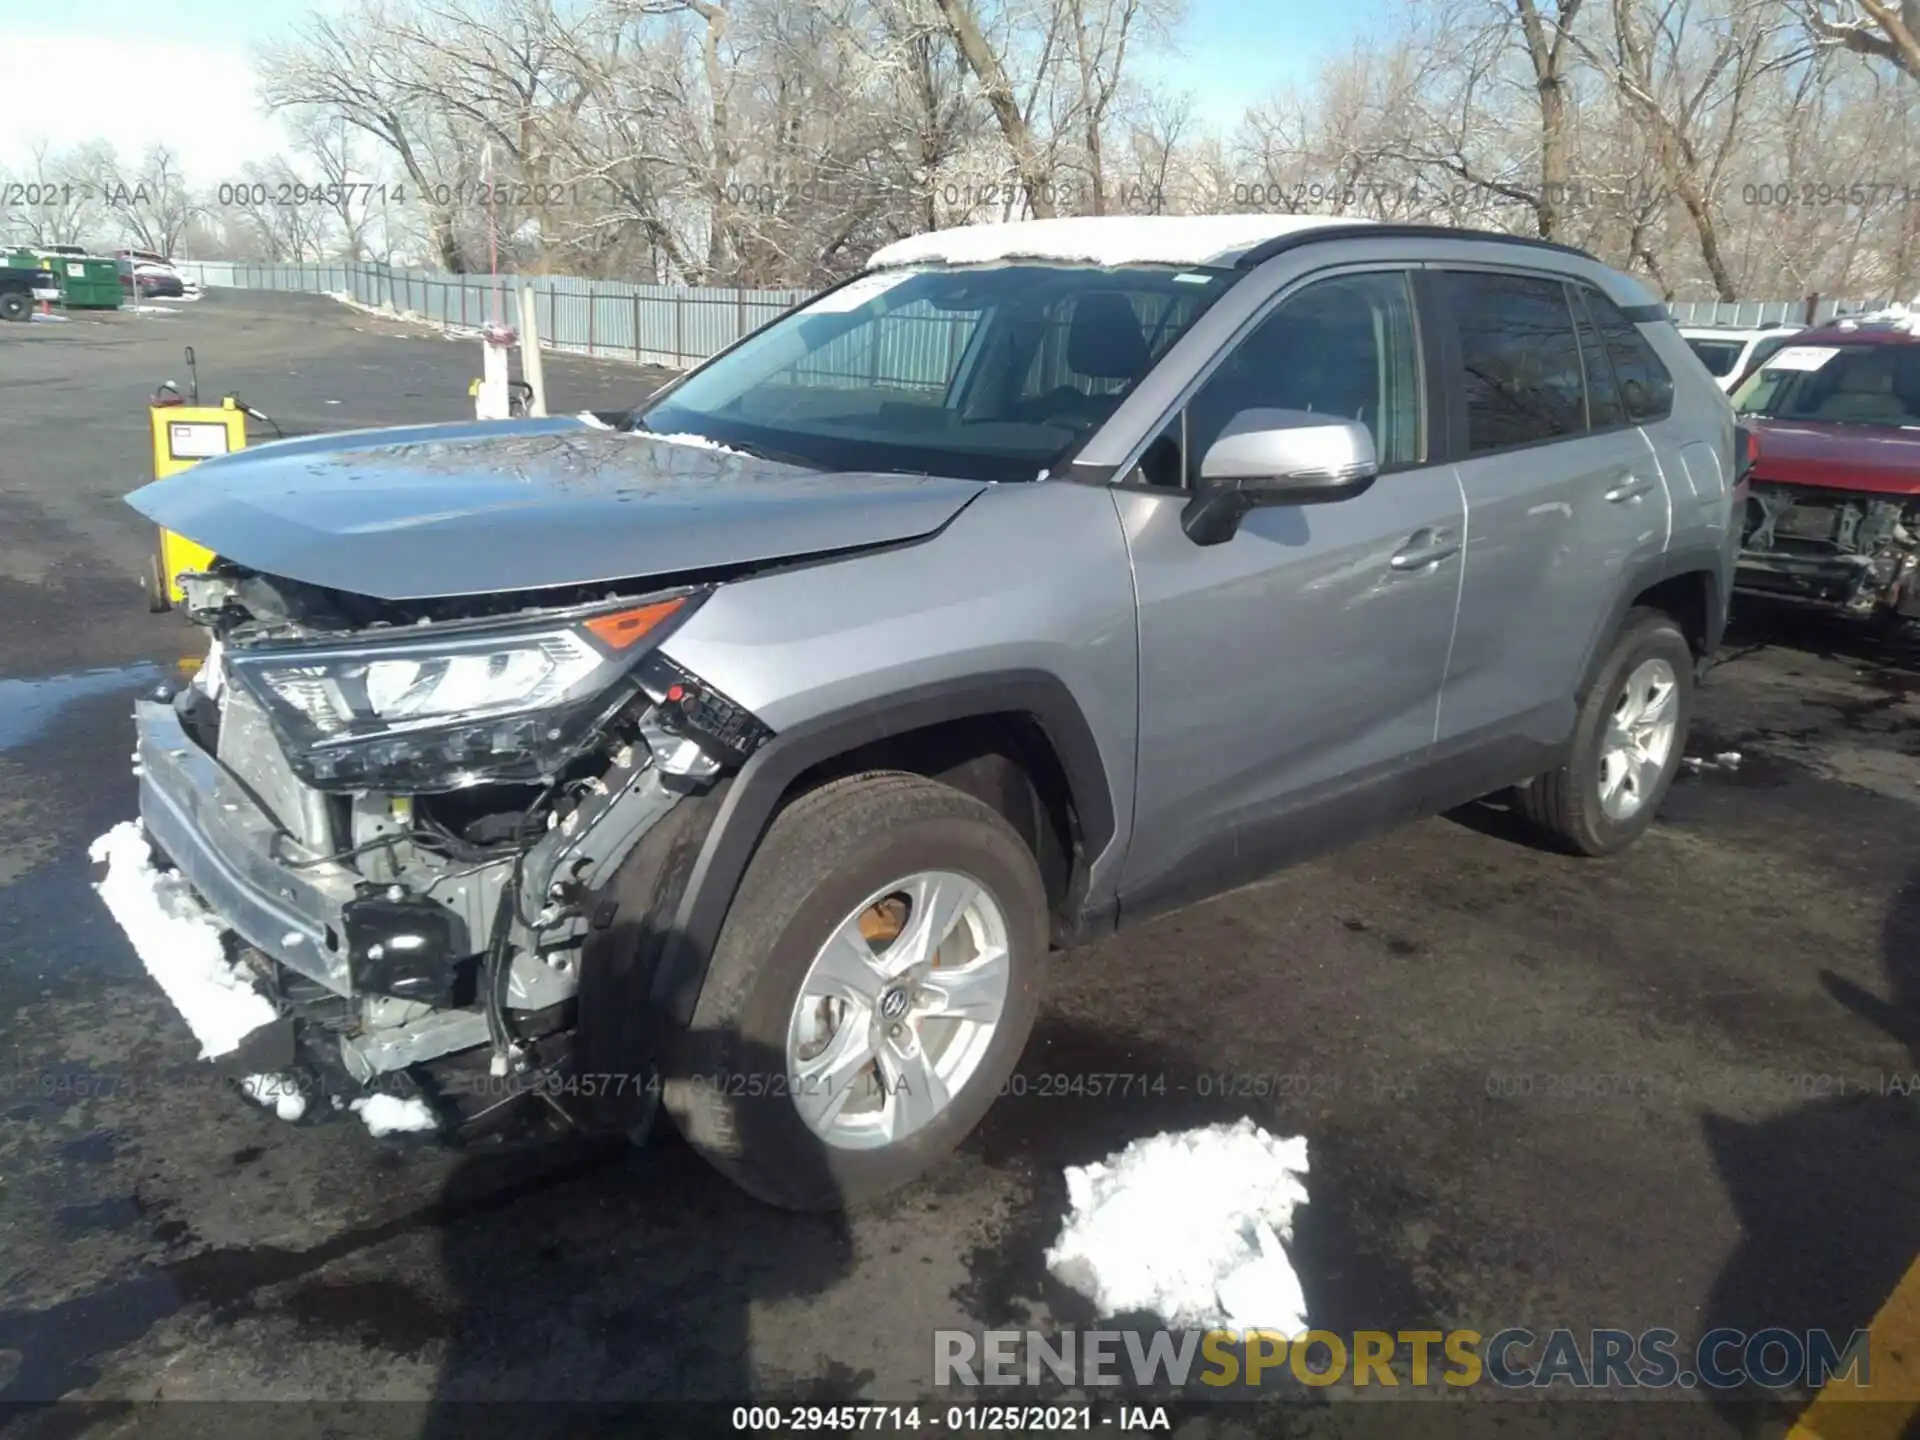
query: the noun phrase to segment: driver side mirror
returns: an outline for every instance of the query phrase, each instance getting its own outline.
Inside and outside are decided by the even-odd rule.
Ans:
[[[1202,457],[1198,487],[1182,515],[1183,529],[1196,544],[1211,545],[1230,539],[1250,509],[1267,505],[1321,503],[1349,498],[1366,490],[1380,471],[1371,431],[1358,421],[1313,412],[1283,409],[1248,409],[1234,416]]]

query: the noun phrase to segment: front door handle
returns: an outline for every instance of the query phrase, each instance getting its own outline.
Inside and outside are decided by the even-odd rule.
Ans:
[[[1422,570],[1458,553],[1461,547],[1459,542],[1446,538],[1446,533],[1427,529],[1416,533],[1405,546],[1391,556],[1390,567],[1401,572]]]
[[[1650,478],[1643,478],[1629,474],[1604,493],[1604,498],[1611,503],[1619,503],[1627,501],[1646,493],[1654,487],[1655,481]]]

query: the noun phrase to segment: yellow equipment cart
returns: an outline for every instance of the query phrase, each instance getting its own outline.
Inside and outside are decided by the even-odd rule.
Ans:
[[[237,396],[226,396],[218,406],[187,404],[167,400],[164,388],[150,406],[154,478],[159,479],[174,475],[206,459],[243,449],[247,443],[246,420],[248,412]],[[156,549],[147,583],[150,610],[165,611],[184,598],[177,579],[181,573],[205,569],[215,558],[209,549],[159,526]]]

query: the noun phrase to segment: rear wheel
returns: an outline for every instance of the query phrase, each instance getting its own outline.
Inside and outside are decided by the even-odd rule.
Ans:
[[[882,772],[836,782],[800,798],[777,817],[751,863],[730,909],[694,1019],[664,1086],[667,1109],[691,1144],[722,1171],[760,1199],[791,1209],[829,1209],[892,1190],[948,1155],[984,1115],[1016,1063],[1032,1028],[1047,932],[1045,891],[1031,852],[1002,816],[973,798],[920,776]]]
[[[1571,758],[1562,768],[1536,778],[1517,792],[1522,815],[1562,848],[1592,857],[1623,849],[1649,827],[1681,761],[1690,721],[1694,656],[1676,621],[1660,611],[1631,610],[1578,715]]]

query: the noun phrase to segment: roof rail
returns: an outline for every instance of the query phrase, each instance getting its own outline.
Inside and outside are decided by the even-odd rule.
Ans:
[[[1575,247],[1537,238],[1504,233],[1434,225],[1391,223],[1357,223],[1349,225],[1317,227],[1273,237],[1249,249],[1235,261],[1235,269],[1249,269],[1281,253],[1308,244],[1344,239],[1445,239],[1495,242],[1547,250],[1599,263],[1590,253]]]

